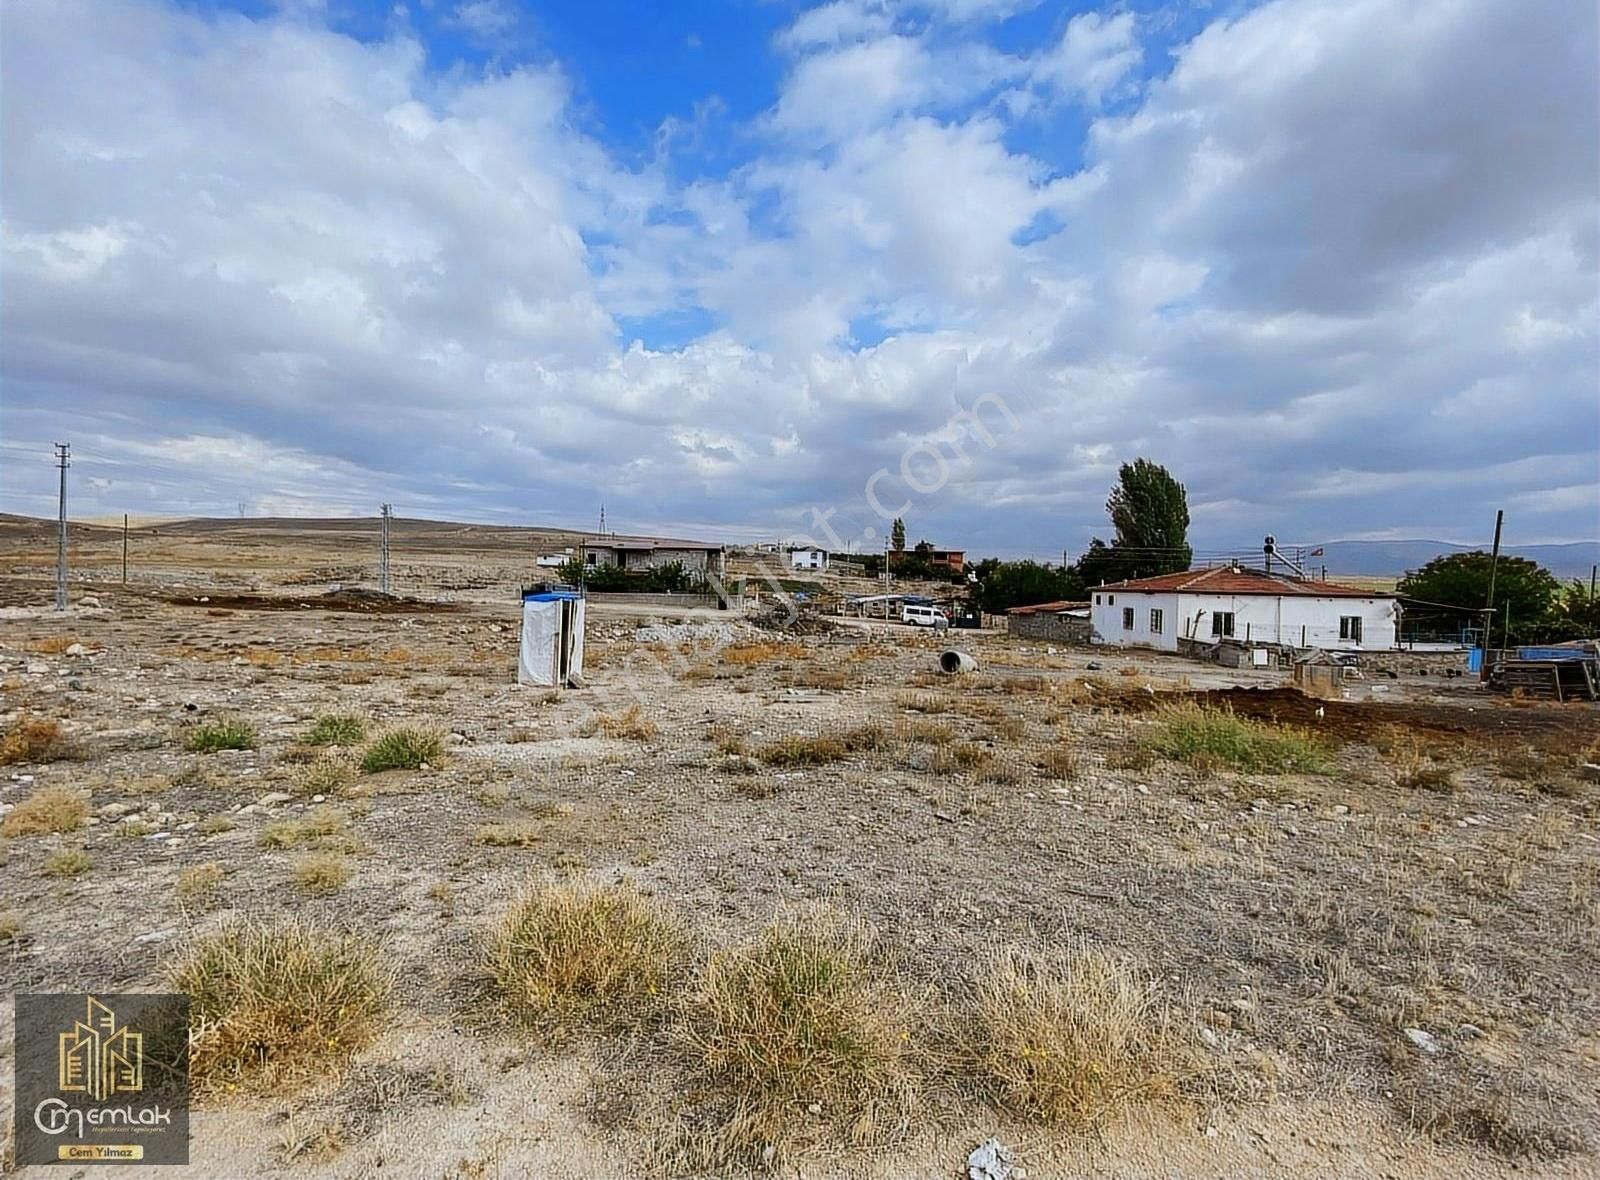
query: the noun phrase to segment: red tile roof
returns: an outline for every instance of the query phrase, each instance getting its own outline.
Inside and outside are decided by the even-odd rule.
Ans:
[[[1057,601],[1009,608],[1006,613],[1010,615],[1018,615],[1048,613],[1054,613],[1069,610],[1090,608],[1091,604],[1086,601]]]
[[[1311,580],[1246,568],[1218,567],[1213,569],[1191,570],[1111,583],[1096,588],[1097,590],[1160,593],[1177,592],[1236,596],[1259,595],[1271,596],[1384,598],[1393,597],[1391,593]]]

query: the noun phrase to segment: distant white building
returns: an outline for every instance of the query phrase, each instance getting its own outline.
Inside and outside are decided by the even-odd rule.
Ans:
[[[1209,642],[1230,638],[1240,642],[1354,651],[1396,648],[1401,606],[1395,595],[1235,567],[1223,567],[1161,575],[1099,586],[1091,592],[1091,623],[1094,643],[1177,651],[1180,637]]]
[[[789,551],[791,570],[826,571],[829,567],[829,552],[813,546],[792,548]]]

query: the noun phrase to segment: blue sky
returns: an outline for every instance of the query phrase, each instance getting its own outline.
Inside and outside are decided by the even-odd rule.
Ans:
[[[1356,536],[1481,540],[1502,506],[1517,542],[1600,536],[1600,322],[1595,11],[1550,0],[1510,6],[1488,0],[1271,0],[1267,3],[1054,5],[1017,0],[849,0],[657,5],[512,3],[508,0],[15,0],[0,10],[0,509],[51,512],[50,441],[72,438],[80,514],[369,514],[383,500],[407,514],[548,524],[589,523],[603,499],[620,528],[869,543],[895,507],[918,536],[984,553],[1054,555],[1106,530],[1102,503],[1119,463],[1145,454],[1185,481],[1202,549]],[[964,429],[973,405],[989,406],[994,431]]]

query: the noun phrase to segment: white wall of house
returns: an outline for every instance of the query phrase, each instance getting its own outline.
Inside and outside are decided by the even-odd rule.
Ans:
[[[791,570],[811,570],[822,571],[828,568],[829,555],[826,551],[818,549],[798,549],[790,551]]]
[[[1219,617],[1226,628],[1231,613],[1231,637],[1239,640],[1350,651],[1391,649],[1396,645],[1398,604],[1392,599],[1378,598],[1158,593],[1100,590],[1092,591],[1091,619],[1097,643],[1175,651],[1179,637],[1216,639]],[[1159,619],[1153,619],[1151,611],[1161,611]],[[1126,626],[1130,609],[1133,626]]]
[[[1176,636],[1180,634],[1178,617],[1179,595],[1175,593],[1146,593],[1096,590],[1091,595],[1091,624],[1098,642],[1119,646],[1136,646],[1172,651],[1177,649]]]

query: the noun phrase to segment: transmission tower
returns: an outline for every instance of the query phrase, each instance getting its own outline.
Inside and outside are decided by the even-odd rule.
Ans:
[[[390,524],[393,506],[385,502],[381,507],[379,589],[384,594],[390,593]]]
[[[66,508],[67,486],[67,470],[69,466],[70,443],[58,443],[54,445],[60,475],[59,490],[57,562],[57,577],[55,610],[64,612],[68,606],[67,583],[67,512]]]

